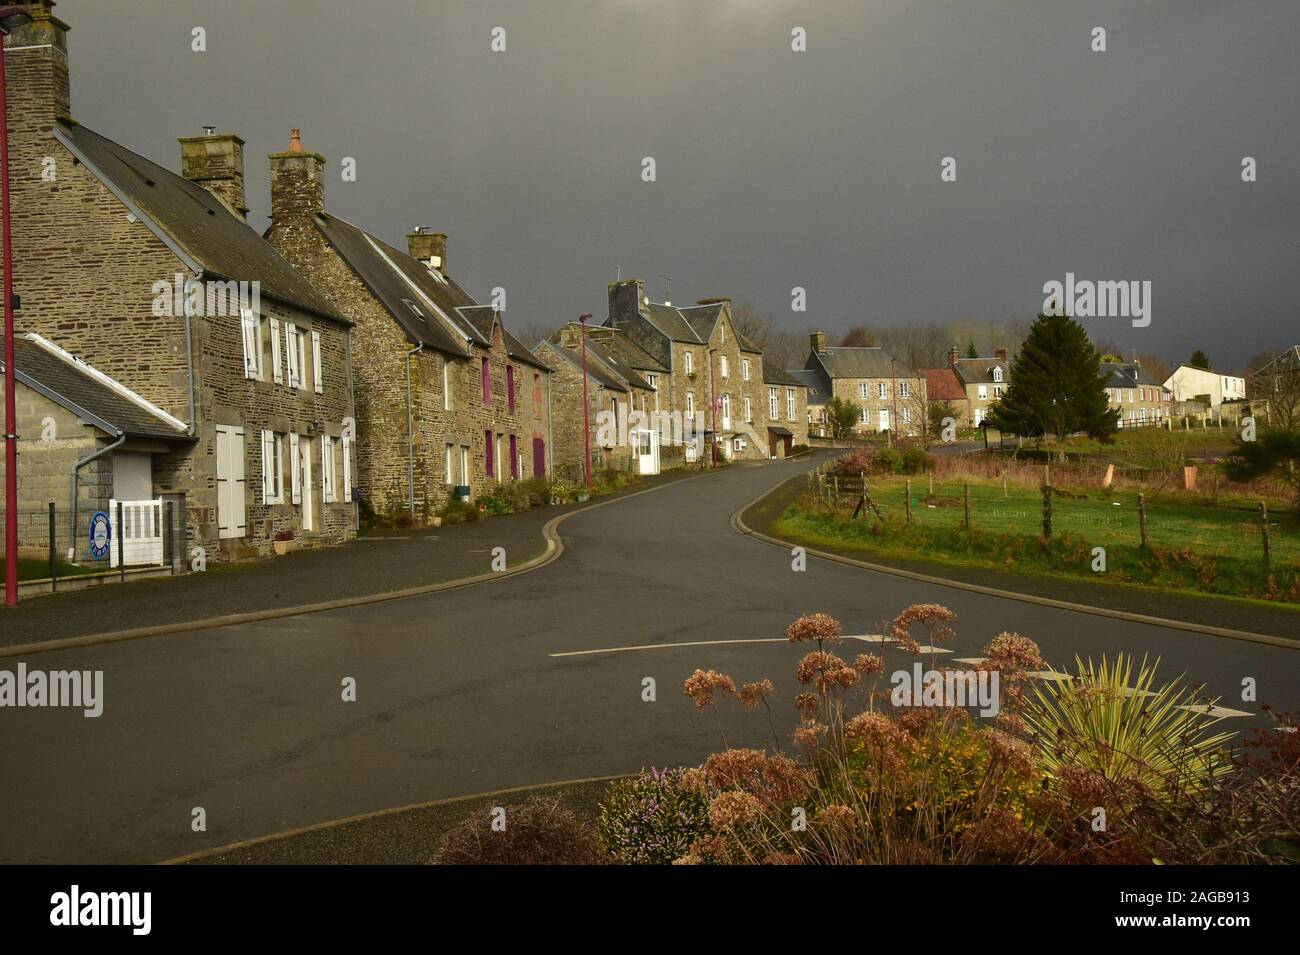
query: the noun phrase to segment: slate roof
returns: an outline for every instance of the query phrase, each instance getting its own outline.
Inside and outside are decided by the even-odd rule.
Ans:
[[[494,307],[479,304],[451,278],[351,223],[336,216],[322,213],[315,218],[317,228],[404,331],[410,341],[459,357],[469,356],[471,343],[486,347],[490,345],[493,325],[499,318]],[[549,370],[527,347],[503,326],[503,339],[509,356],[540,369]]]
[[[82,420],[115,437],[121,436],[190,441],[194,440],[185,424],[111,378],[35,333],[15,336],[15,368],[17,380],[65,408]]]
[[[668,305],[650,302],[644,305],[643,310],[648,320],[671,340],[695,344],[704,344],[707,340],[700,337],[695,328],[679,308]]]
[[[654,390],[650,384],[636,371],[619,357],[613,348],[608,347],[608,343],[593,340],[589,337],[587,341],[587,349],[601,361],[613,369],[628,385],[647,390]]]
[[[981,383],[1004,383],[1009,381],[1009,362],[1002,359],[981,357],[960,359],[955,363],[954,369],[959,380],[964,384]],[[995,382],[992,371],[996,367],[1002,367],[1002,382]]]
[[[927,399],[937,401],[944,401],[963,400],[967,397],[964,389],[956,374],[952,368],[938,368],[936,369],[920,369],[927,382]]]
[[[832,378],[884,378],[895,377],[918,378],[918,373],[902,362],[895,359],[880,347],[833,347],[811,353],[809,357],[809,367],[815,359]]]
[[[808,388],[807,401],[808,405],[823,405],[829,400],[830,396],[828,385],[824,382],[822,373],[818,370],[806,369],[791,369],[786,372]]]
[[[1100,372],[1105,378],[1104,388],[1128,388],[1140,386],[1149,386],[1164,389],[1163,383],[1159,381],[1148,371],[1139,365],[1104,362],[1100,364]]]
[[[610,351],[618,356],[623,363],[636,370],[664,374],[668,374],[670,369],[638,344],[633,339],[620,329],[613,329],[613,334],[607,342],[603,342]]]
[[[763,379],[764,383],[790,386],[807,387],[804,381],[800,380],[784,370],[777,367],[764,358],[762,364]]]
[[[630,390],[626,383],[607,373],[597,364],[588,361],[587,366],[588,378],[607,388],[625,393]],[[559,359],[568,362],[581,372],[582,366],[581,357],[578,353],[549,340],[541,343],[537,346],[539,350],[555,356]]]
[[[97,178],[142,221],[195,273],[235,281],[259,281],[262,295],[339,322],[348,321],[256,231],[235,216],[206,189],[75,122],[61,119],[56,123],[52,134]]]

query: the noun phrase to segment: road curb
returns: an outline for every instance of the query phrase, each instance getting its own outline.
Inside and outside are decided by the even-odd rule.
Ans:
[[[1199,624],[1190,622],[1088,605],[996,588],[855,559],[794,543],[756,531],[744,523],[742,514],[779,490],[779,486],[760,495],[733,513],[730,520],[731,526],[739,533],[787,551],[794,546],[802,547],[807,555],[866,570],[964,591],[1058,609],[1212,636],[1296,650],[1300,650],[1300,644],[1282,637]]]
[[[371,811],[268,834],[215,847],[164,860],[154,864],[160,866],[181,865],[229,852],[327,829],[355,822],[461,802],[539,791],[549,789],[625,779],[634,774],[621,773],[613,775],[592,777],[514,787],[486,792],[409,804],[401,806]]]
[[[555,561],[564,553],[565,545],[558,531],[559,525],[575,515],[669,487],[722,472],[711,471],[589,504],[550,519],[541,529],[547,548],[542,554],[506,570],[387,592],[294,606],[235,614],[31,643],[0,647],[0,658],[88,647],[97,645],[219,628],[415,597],[487,583],[534,571]]]

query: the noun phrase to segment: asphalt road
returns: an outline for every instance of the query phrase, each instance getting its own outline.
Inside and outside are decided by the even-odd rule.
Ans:
[[[385,807],[522,785],[696,761],[721,744],[713,713],[697,714],[680,689],[695,667],[717,668],[744,682],[768,675],[778,686],[773,708],[785,739],[793,725],[794,664],[801,653],[782,639],[792,618],[815,609],[838,616],[849,634],[880,633],[881,623],[910,602],[942,602],[959,614],[952,656],[975,655],[996,633],[1011,629],[1036,639],[1059,670],[1081,656],[1127,651],[1161,657],[1163,674],[1187,673],[1232,707],[1258,714],[1259,704],[1239,702],[1241,679],[1255,677],[1261,701],[1292,709],[1300,698],[1298,651],[1113,620],[921,583],[812,559],[804,573],[792,572],[789,552],[740,535],[729,524],[730,513],[807,465],[775,461],[682,481],[576,514],[560,527],[567,549],[559,560],[531,573],[455,591],[233,627],[23,657],[28,668],[104,670],[104,715],[90,720],[76,710],[0,709],[0,862],[152,862],[255,836]],[[762,745],[772,737],[763,710],[746,711],[733,702],[720,709],[722,729],[732,745]],[[356,679],[357,702],[341,701],[341,682]],[[206,812],[206,831],[194,832],[190,822],[196,806]],[[656,701],[643,701],[644,679],[655,680]],[[1238,716],[1229,727],[1244,729],[1259,720]],[[893,650],[886,670],[906,662]]]

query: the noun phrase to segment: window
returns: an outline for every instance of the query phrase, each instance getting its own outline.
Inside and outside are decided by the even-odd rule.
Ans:
[[[877,397],[882,400],[888,398],[888,385],[882,381],[877,387]]]
[[[899,382],[899,396],[902,398],[910,398],[910,382],[904,380]]]
[[[322,434],[321,441],[322,485],[322,499],[324,503],[335,503],[335,463],[334,440],[332,436]]]
[[[218,425],[215,429],[215,442],[218,537],[223,538],[239,538],[245,536],[247,527],[245,500],[245,433],[243,428]]]
[[[270,327],[272,372],[273,383],[283,383],[283,374],[281,358],[280,331],[280,323],[278,319],[273,318],[269,319]]]
[[[786,390],[786,405],[787,419],[791,421],[795,421],[795,403],[796,405],[795,389],[788,387]]]
[[[693,354],[689,351],[685,352],[683,357],[684,361],[684,365],[683,365],[685,374],[690,375],[694,373],[693,364]]]
[[[978,387],[978,398],[982,400],[987,399],[988,395],[987,389],[987,385],[981,383]]]
[[[742,359],[742,379],[747,382],[751,380],[751,367],[749,359]]]
[[[728,359],[726,355],[719,356],[720,370],[720,377],[726,380],[729,376],[729,372]]]
[[[323,394],[323,377],[321,339],[319,332],[312,330],[311,335],[313,373],[313,385],[315,393]]]
[[[534,372],[533,377],[533,391],[534,417],[541,417],[542,413],[543,397],[542,379],[540,373]]]
[[[863,424],[867,424],[869,421],[869,414],[867,406],[862,406],[860,412],[860,422]]]
[[[443,410],[452,410],[452,390],[451,386],[450,361],[444,357],[442,361],[442,376]]]
[[[351,502],[353,498],[352,487],[352,466],[351,462],[352,444],[352,438],[346,433],[341,439],[343,498],[344,502]]]
[[[305,348],[304,339],[301,330],[291,323],[286,325],[286,343],[288,366],[288,383],[290,387],[304,388],[303,375],[303,367],[305,363]]]
[[[719,323],[720,343],[725,345],[726,339],[726,328],[725,323]]]
[[[865,399],[869,397],[868,384],[862,381],[859,385],[859,398]]]
[[[1003,372],[1001,366],[995,366],[993,369],[993,373],[992,377],[994,382],[1003,382]]]
[[[654,391],[653,402],[655,412],[659,411],[659,403],[658,378],[657,374],[647,374],[646,379],[648,383]]]
[[[491,478],[495,477],[495,446],[493,430],[485,430],[484,448],[485,454],[485,472],[487,477]],[[484,361],[486,365],[486,359]]]
[[[999,398],[1003,395],[1004,386],[1000,385],[994,385],[994,397]]]
[[[454,485],[457,483],[454,471],[456,460],[455,446],[449,443],[445,444],[444,459],[444,479],[443,483],[446,485]]]
[[[506,369],[507,393],[507,400],[508,412],[513,414],[515,411],[516,399],[514,366],[507,364]]]
[[[282,467],[281,463],[282,447],[282,436],[269,430],[262,430],[262,439],[263,500],[265,504],[281,504],[282,488]]]
[[[301,474],[300,439],[298,433],[289,433],[289,450],[291,469],[291,503],[296,505],[301,503]]]
[[[721,398],[722,426],[723,430],[729,430],[731,426],[731,403],[729,394],[723,394]]]
[[[769,387],[769,418],[775,420],[779,418],[778,401],[778,389],[775,387]]]
[[[505,474],[504,462],[502,460],[505,436],[499,433],[496,435],[495,458],[495,473],[499,479],[503,479]]]
[[[1128,388],[1127,392],[1128,401],[1131,405],[1134,401],[1135,396],[1133,388]]]
[[[517,436],[514,434],[509,435],[509,448],[511,477],[517,480],[520,476],[520,460],[518,450]]]
[[[906,424],[911,424],[911,408],[907,406],[904,406],[901,411],[903,423]]]
[[[241,323],[243,342],[244,370],[245,377],[249,379],[256,379],[260,378],[261,354],[261,347],[260,324],[257,316],[250,309],[242,309],[241,314]]]
[[[744,418],[747,423],[752,423],[753,421],[751,406],[751,400],[749,396],[745,396],[743,400],[744,410]]]
[[[491,406],[491,376],[489,358],[484,356],[481,361],[482,395],[483,404],[486,408]]]
[[[470,486],[470,447],[461,445],[459,448],[459,464],[457,472],[457,483],[461,486]]]

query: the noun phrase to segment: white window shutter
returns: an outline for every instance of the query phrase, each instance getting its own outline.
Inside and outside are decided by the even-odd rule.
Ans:
[[[261,432],[262,456],[263,493],[263,504],[269,504],[274,503],[273,499],[274,495],[273,486],[273,457],[274,443],[272,431],[264,429]]]
[[[298,384],[297,353],[295,338],[295,327],[291,324],[285,324],[285,340],[288,376],[288,385],[295,388]]]
[[[274,318],[270,318],[270,327],[272,350],[273,382],[282,384],[283,378],[281,359],[280,332],[280,322]]]
[[[241,323],[243,344],[244,366],[245,377],[251,379],[257,378],[259,361],[258,346],[258,337],[257,317],[250,311],[244,310],[241,315]]]
[[[233,522],[237,537],[245,536],[247,526],[245,497],[246,483],[245,460],[246,453],[245,440],[245,430],[241,428],[231,428],[231,447]]]
[[[318,394],[323,393],[323,374],[321,364],[321,340],[319,331],[312,330],[311,334],[314,390]]]
[[[320,444],[321,448],[321,475],[322,497],[323,503],[332,503],[334,499],[333,488],[334,481],[332,437],[328,435],[322,435]]]
[[[291,502],[296,505],[301,503],[301,486],[299,440],[299,435],[295,433],[290,433],[291,486]]]
[[[343,498],[345,502],[352,502],[352,472],[351,465],[352,439],[345,434],[342,438],[342,464]]]

